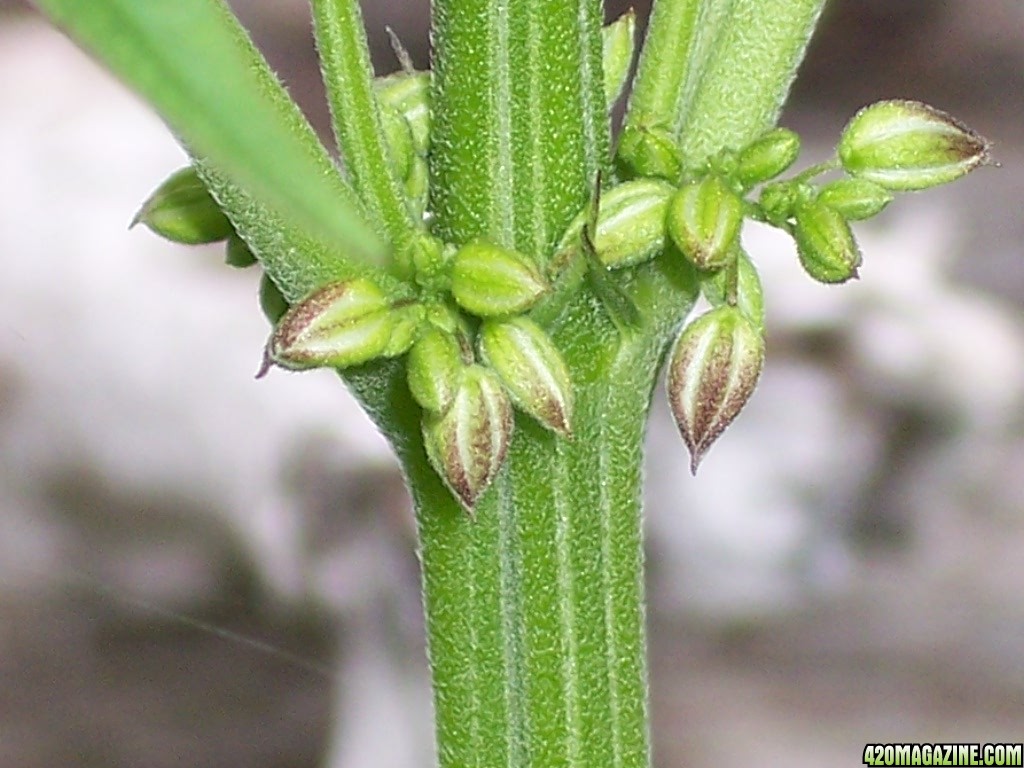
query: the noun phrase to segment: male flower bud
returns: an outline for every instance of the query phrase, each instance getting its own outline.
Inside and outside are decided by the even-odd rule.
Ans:
[[[193,167],[189,165],[171,175],[146,200],[131,222],[131,226],[141,222],[159,236],[177,243],[194,245],[216,242],[228,238],[233,232],[232,225],[213,199]]]
[[[410,132],[413,146],[417,154],[425,157],[429,149],[430,111],[429,103],[430,77],[429,72],[398,72],[374,79],[374,90],[379,102],[382,106],[393,110],[404,119]]]
[[[433,467],[466,510],[472,513],[477,501],[493,480],[504,461],[514,426],[512,404],[495,373],[480,365],[471,365],[463,370],[461,378],[449,408],[443,413],[424,413],[423,436],[428,457]]]
[[[378,356],[388,358],[400,356],[411,349],[424,323],[426,312],[425,307],[419,303],[401,301],[391,304],[388,314],[390,323],[388,340]]]
[[[777,176],[789,168],[796,160],[800,151],[800,138],[794,132],[784,128],[776,128],[769,131],[745,147],[738,153],[734,175],[737,181],[746,189]]]
[[[547,428],[565,437],[570,436],[573,405],[573,390],[568,369],[560,353],[546,333],[535,323],[524,317],[517,317],[507,321],[486,321],[480,329],[478,340],[480,354],[483,361],[497,373],[516,406],[530,415]]]
[[[665,216],[669,200],[675,189],[670,183],[654,179],[635,179],[618,185],[601,193],[596,226],[592,236],[594,249],[600,262],[608,269],[624,268],[648,261],[663,250],[665,241]],[[590,210],[584,210],[574,219],[556,250],[561,253],[580,245],[582,230],[589,218]]]
[[[356,279],[329,284],[315,291],[287,311],[276,328],[267,345],[263,373],[271,363],[294,371],[323,366],[344,367],[364,362],[382,354],[389,342],[394,322],[387,299],[380,289],[367,279]]]
[[[658,177],[674,182],[678,180],[682,172],[682,157],[679,149],[671,134],[663,127],[640,125],[626,125],[620,137],[615,161],[625,170],[627,176],[642,177]]]
[[[818,202],[835,210],[849,221],[857,221],[870,218],[881,212],[893,199],[893,194],[880,185],[865,179],[851,178],[844,178],[823,185],[818,192],[816,198]]]
[[[872,181],[891,190],[920,190],[952,181],[990,160],[989,143],[950,115],[920,102],[904,100],[881,101],[865,107],[854,116],[843,131],[837,150],[844,169],[853,176]]]
[[[634,55],[636,22],[636,13],[631,9],[602,29],[604,82],[606,102],[610,109],[620,96],[625,85]]]
[[[780,228],[787,229],[797,202],[803,198],[809,196],[809,189],[806,185],[789,181],[770,183],[761,189],[758,204],[766,221]]]
[[[700,462],[712,444],[735,418],[747,402],[756,386],[764,361],[764,338],[746,316],[735,306],[724,305],[705,314],[689,325],[675,342],[668,369],[667,384],[669,402],[681,435],[691,454],[691,472],[695,473]]]
[[[668,232],[679,249],[694,265],[703,270],[717,270],[726,265],[731,258],[733,245],[737,241],[743,218],[743,202],[718,175],[711,174],[700,180],[687,183],[676,192],[668,206],[667,221]]]
[[[521,313],[537,302],[549,289],[548,284],[535,265],[527,256],[516,251],[484,242],[473,242],[462,247],[454,254],[451,278],[451,293],[457,303],[469,313],[482,317],[502,316]]]
[[[841,213],[816,201],[804,201],[797,205],[795,211],[795,225],[792,233],[797,245],[799,259],[806,272],[817,281],[824,283],[841,283],[858,276],[858,269],[861,263],[861,253],[847,222]]]
[[[463,359],[458,341],[453,335],[436,328],[430,328],[413,345],[407,358],[407,382],[413,398],[423,409],[439,414],[446,412],[453,401],[467,362]]]

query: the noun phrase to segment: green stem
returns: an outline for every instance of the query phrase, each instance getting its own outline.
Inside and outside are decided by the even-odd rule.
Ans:
[[[356,0],[312,0],[314,27],[335,135],[353,186],[363,201],[372,222],[379,233],[397,247],[403,246],[415,231],[401,183],[390,159],[377,102],[372,89],[373,73],[360,8]]]

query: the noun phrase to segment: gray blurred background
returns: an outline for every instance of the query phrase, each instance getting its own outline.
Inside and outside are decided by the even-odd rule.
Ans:
[[[0,768],[242,765],[272,768],[417,768],[432,764],[429,698],[409,505],[383,443],[330,373],[252,379],[267,330],[255,303],[256,275],[224,268],[218,248],[175,248],[127,225],[139,201],[185,158],[151,112],[19,4],[0,1],[0,458]],[[903,197],[878,219],[856,228],[866,256],[861,282],[841,289],[813,285],[801,274],[789,244],[772,232],[747,228],[748,249],[764,272],[770,338],[768,366],[755,400],[709,455],[695,481],[663,402],[657,401],[649,436],[648,503],[651,675],[656,765],[666,768],[859,765],[866,741],[1019,741],[1024,730],[1024,226],[1024,5],[1017,0],[832,0],[783,120],[806,137],[805,163],[825,158],[851,112],[873,99],[912,97],[954,113],[993,141],[1001,169],[986,168],[948,188]],[[232,3],[320,131],[328,124],[303,0],[238,0]],[[383,31],[389,24],[424,67],[428,2],[366,4],[379,71],[396,68]]]

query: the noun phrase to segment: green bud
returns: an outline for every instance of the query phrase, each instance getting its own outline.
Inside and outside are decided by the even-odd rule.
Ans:
[[[416,153],[425,157],[429,149],[430,115],[430,72],[398,72],[387,76],[374,79],[374,89],[379,103],[397,112],[407,124]]]
[[[788,224],[792,218],[794,208],[799,200],[808,196],[804,185],[787,181],[769,184],[762,188],[758,202],[766,220],[777,227],[788,228]]]
[[[380,357],[390,358],[399,356],[410,350],[420,331],[425,318],[425,309],[423,305],[418,303],[403,303],[398,305],[393,305],[389,311],[390,327],[388,342],[380,353]]]
[[[257,260],[255,256],[245,242],[236,232],[232,232],[227,239],[225,251],[225,263],[229,266],[236,268],[246,268],[255,264]]]
[[[874,103],[860,110],[845,127],[837,149],[841,163],[848,173],[896,191],[920,190],[955,180],[982,164],[990,161],[989,142],[946,113],[916,101],[893,100]]]
[[[754,390],[764,363],[764,337],[737,307],[726,305],[708,312],[686,327],[675,343],[668,368],[667,387],[670,405],[681,435],[691,454],[691,473],[695,471],[709,448],[744,407]]]
[[[736,248],[734,267],[721,270],[701,281],[701,291],[713,308],[732,303],[747,317],[759,332],[764,333],[765,310],[762,285],[756,268],[742,246],[737,243]]]
[[[767,132],[738,152],[734,176],[745,189],[767,180],[774,178],[789,168],[796,160],[800,151],[800,140],[797,134],[785,128],[776,128]]]
[[[365,278],[327,284],[287,310],[267,344],[265,369],[272,363],[288,369],[297,370],[319,367],[345,367],[365,362],[381,355],[387,346],[394,326],[394,320],[387,300],[380,288]]]
[[[265,272],[261,277],[259,289],[259,301],[262,311],[272,325],[276,325],[289,308],[288,302],[270,277]]]
[[[455,254],[452,265],[451,292],[457,303],[469,313],[482,317],[503,316],[523,312],[537,302],[548,290],[549,286],[530,258],[516,251],[484,242],[474,242],[461,247]]]
[[[642,263],[654,257],[665,248],[665,217],[669,199],[676,189],[669,183],[653,179],[634,179],[602,192],[593,243],[600,262],[608,269],[622,268]],[[557,250],[559,254],[578,247],[582,229],[588,220],[590,211],[586,209],[576,217],[561,240]]]
[[[669,203],[666,222],[668,231],[676,245],[694,265],[703,270],[717,270],[729,263],[743,220],[743,202],[719,176],[711,174],[702,179],[685,184],[675,194]]]
[[[616,20],[603,28],[603,65],[606,102],[610,110],[620,96],[626,83],[634,55],[635,47],[636,13],[630,9]]]
[[[446,412],[453,401],[467,363],[463,358],[458,340],[453,335],[432,327],[422,334],[410,350],[407,360],[407,382],[414,400],[425,410],[440,414]]]
[[[675,183],[682,175],[682,156],[674,138],[668,130],[657,126],[627,125],[620,136],[615,161],[622,167],[627,177],[662,178]]]
[[[535,323],[524,317],[517,317],[507,321],[486,321],[480,329],[478,340],[481,359],[496,372],[516,405],[547,428],[565,437],[570,436],[573,404],[573,391],[568,369],[560,353],[546,333]]]
[[[228,238],[234,228],[216,203],[192,166],[188,166],[172,174],[149,196],[133,219],[130,226],[142,223],[159,236],[177,243],[194,245],[216,242]]]
[[[880,185],[865,179],[847,178],[837,180],[824,185],[819,190],[816,199],[820,203],[834,209],[849,221],[854,221],[868,219],[880,213],[893,199],[893,194]]]
[[[841,283],[858,276],[858,269],[861,263],[861,254],[847,221],[838,211],[816,201],[806,201],[798,204],[795,211],[795,224],[793,231],[801,264],[811,277],[822,283]]]
[[[480,496],[492,482],[504,461],[514,426],[511,402],[496,375],[484,366],[471,365],[464,370],[449,408],[441,414],[425,412],[423,422],[424,443],[431,464],[466,510],[471,514]]]
[[[410,126],[398,111],[384,104],[380,104],[380,113],[384,137],[391,163],[397,177],[404,181],[411,171],[413,160],[416,156]]]

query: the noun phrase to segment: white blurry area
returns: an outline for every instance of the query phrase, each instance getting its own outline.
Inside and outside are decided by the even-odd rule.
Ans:
[[[1024,541],[1024,449],[1020,420],[1024,359],[1020,313],[950,278],[951,261],[967,212],[940,195],[902,201],[877,224],[857,227],[866,257],[861,282],[840,288],[813,285],[801,274],[786,239],[749,227],[748,246],[764,275],[769,314],[769,360],[761,386],[744,414],[708,454],[695,481],[662,401],[650,430],[648,472],[655,739],[662,765],[762,765],[771,748],[793,765],[842,765],[858,760],[863,742],[920,738],[973,741],[1024,721],[1019,709],[973,710],[974,697],[936,712],[919,702],[935,692],[998,684],[1018,703],[1024,691],[1024,573],[1018,556]],[[255,304],[256,276],[223,267],[218,249],[183,249],[126,226],[137,203],[184,158],[155,117],[54,34],[37,25],[0,26],[0,71],[19,75],[0,79],[0,133],[6,149],[0,188],[0,456],[0,584],[6,605],[22,597],[42,604],[82,572],[123,594],[186,613],[224,577],[222,560],[236,558],[254,569],[266,598],[282,605],[310,600],[339,619],[334,736],[323,759],[332,766],[420,766],[430,746],[429,720],[406,511],[384,444],[331,373],[251,379],[268,329]],[[105,539],[103,514],[72,524],[60,509],[83,476],[129,501],[116,543]],[[177,527],[147,530],[146,501],[165,495],[181,502]],[[13,740],[0,715],[0,764],[20,767],[11,743],[41,749],[25,733]],[[736,626],[755,633],[751,652],[727,652]],[[125,765],[159,765],[151,755],[117,743]],[[196,677],[185,667],[163,686],[189,686]]]

